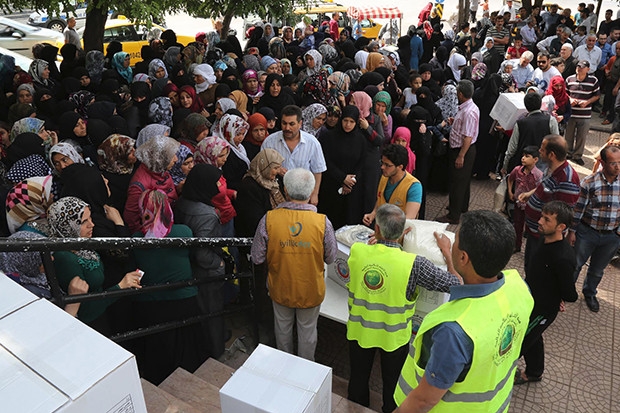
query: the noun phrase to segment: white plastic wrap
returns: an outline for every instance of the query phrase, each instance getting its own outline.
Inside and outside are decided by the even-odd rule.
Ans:
[[[452,244],[454,243],[455,233],[446,230],[448,224],[433,221],[417,220],[413,220],[407,219],[405,228],[410,227],[411,231],[404,236],[403,245],[403,249],[408,252],[414,253],[422,256],[428,259],[440,268],[447,269],[446,263],[434,237],[434,232],[443,233],[449,238]]]
[[[342,227],[335,231],[336,240],[350,247],[357,242],[361,242],[366,243],[371,235],[374,235],[374,231],[371,229],[363,225],[351,225]]]

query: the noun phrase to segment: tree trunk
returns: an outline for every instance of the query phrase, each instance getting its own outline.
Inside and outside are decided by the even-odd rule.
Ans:
[[[105,24],[107,19],[107,10],[98,9],[96,0],[94,3],[94,8],[87,13],[83,38],[84,42],[84,50],[87,52],[91,50],[98,50],[104,52],[103,47],[103,36],[105,28]]]
[[[522,0],[522,6],[525,7],[529,14],[530,13],[531,13],[532,8],[532,4],[531,0]]]
[[[223,25],[222,29],[221,38],[222,41],[225,41],[228,35],[230,28],[230,24],[232,20],[234,13],[234,11],[227,11],[225,15],[223,17],[222,25]],[[244,34],[241,35],[244,36]]]
[[[540,7],[542,7],[543,1],[544,0],[535,0],[535,1],[534,5]]]
[[[457,31],[457,32],[460,31],[461,26],[469,21],[469,16],[470,0],[463,0],[459,0],[458,20]],[[475,0],[471,0],[472,1],[477,1]]]

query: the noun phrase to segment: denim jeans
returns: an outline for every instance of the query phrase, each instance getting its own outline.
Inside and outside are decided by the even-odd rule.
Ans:
[[[582,267],[590,257],[590,262],[586,277],[583,286],[583,293],[585,297],[595,296],[597,292],[597,287],[601,280],[605,268],[609,263],[620,246],[620,237],[614,232],[603,234],[584,224],[580,223],[577,228],[575,246],[577,265],[574,277],[576,282]]]

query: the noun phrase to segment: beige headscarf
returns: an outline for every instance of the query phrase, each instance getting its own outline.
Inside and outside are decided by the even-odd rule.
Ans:
[[[278,181],[270,179],[271,169],[276,165],[280,166],[284,160],[284,158],[280,153],[273,149],[269,148],[264,148],[252,159],[247,175],[252,178],[261,186],[270,191],[270,199],[273,209],[286,200],[281,192],[280,193]]]

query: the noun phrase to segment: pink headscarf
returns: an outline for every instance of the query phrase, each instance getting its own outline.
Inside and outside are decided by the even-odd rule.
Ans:
[[[230,144],[226,141],[218,137],[211,136],[205,138],[198,143],[194,155],[194,161],[198,164],[207,164],[217,166],[217,158],[226,148],[230,148]]]
[[[141,216],[141,231],[146,238],[164,238],[170,233],[173,225],[173,212],[167,195],[162,190],[149,190],[142,193],[139,199],[139,204]]]
[[[412,173],[415,169],[416,157],[414,152],[410,149],[411,134],[410,130],[406,127],[398,127],[395,131],[392,138],[391,143],[393,144],[397,144],[397,139],[401,139],[405,140],[407,144],[406,147],[408,155],[408,163],[406,168],[405,168],[407,172]]]
[[[352,92],[352,95],[356,106],[360,112],[360,116],[365,119],[370,116],[370,111],[372,107],[372,100],[366,92],[362,91]]]

